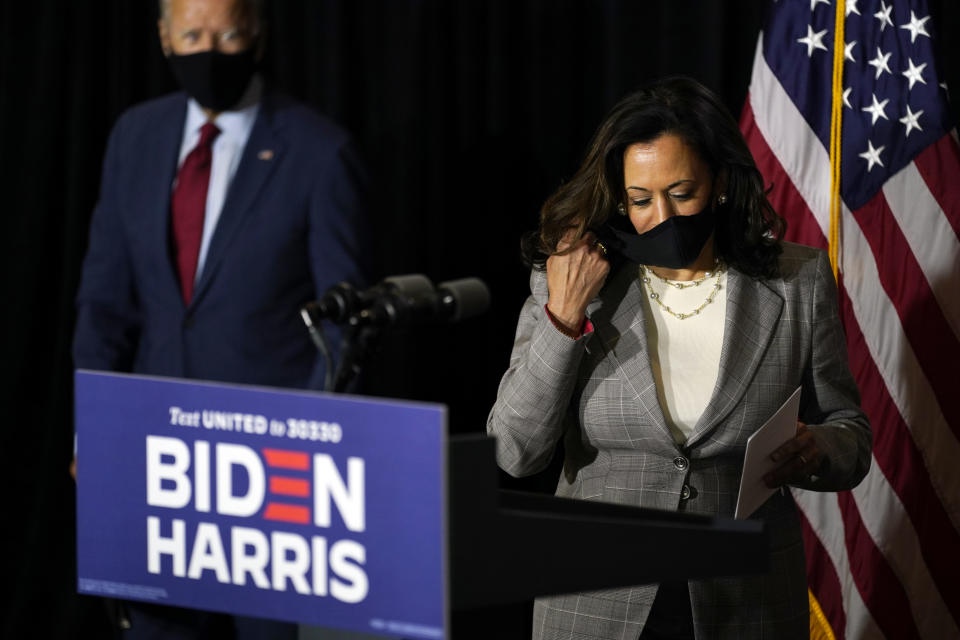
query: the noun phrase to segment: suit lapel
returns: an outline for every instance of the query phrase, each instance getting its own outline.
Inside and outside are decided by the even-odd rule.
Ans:
[[[634,393],[648,420],[660,430],[665,438],[673,444],[673,439],[668,428],[659,402],[655,380],[651,366],[648,347],[643,292],[635,264],[626,261],[617,270],[600,295],[603,302],[591,315],[591,319],[608,355],[616,361],[629,389]]]
[[[159,293],[170,299],[170,304],[183,303],[179,282],[171,252],[170,217],[171,192],[176,173],[186,114],[186,95],[174,102],[167,116],[158,119],[157,125],[150,130],[148,141],[143,148],[150,151],[144,153],[143,186],[136,195],[142,207],[141,212],[133,211],[134,215],[141,215],[145,230],[143,237],[147,239],[149,250],[151,254],[149,264],[163,265],[160,277],[162,289]]]
[[[241,161],[229,186],[222,210],[212,237],[205,264],[194,293],[193,304],[201,299],[213,280],[220,265],[223,261],[229,247],[251,210],[257,196],[282,156],[282,146],[276,133],[271,101],[268,96],[263,96],[260,109],[242,154]]]
[[[782,297],[761,281],[749,277],[733,269],[729,269],[727,280],[727,308],[717,382],[710,400],[687,442],[688,446],[694,444],[718,425],[733,409],[742,398],[765,354],[781,316],[784,302]]]

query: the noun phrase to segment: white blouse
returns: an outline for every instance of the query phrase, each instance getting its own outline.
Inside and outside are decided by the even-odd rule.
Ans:
[[[680,289],[665,282],[648,271],[649,282],[640,282],[645,292],[647,333],[652,369],[656,381],[659,400],[667,423],[676,442],[681,445],[686,441],[710,399],[717,381],[726,312],[726,269],[696,285]],[[658,301],[678,314],[690,314],[704,303],[717,282],[720,286],[712,301],[696,313],[681,319],[667,312]],[[657,295],[658,299],[651,298],[651,290]]]

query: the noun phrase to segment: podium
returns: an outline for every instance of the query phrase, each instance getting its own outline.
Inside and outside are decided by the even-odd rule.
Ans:
[[[627,506],[499,490],[493,439],[480,435],[447,438],[444,406],[139,376],[78,371],[75,379],[78,471],[78,589],[81,593],[281,620],[401,638],[429,640],[478,636],[458,630],[458,617],[496,624],[489,607],[526,606],[536,596],[689,578],[755,573],[765,569],[766,546],[762,523],[640,509]],[[506,640],[507,630],[495,629],[491,637]],[[572,539],[587,552],[571,554]]]
[[[448,494],[449,557],[452,609],[460,610],[525,601],[539,596],[680,579],[759,573],[766,570],[766,536],[761,522],[671,512],[519,492],[498,490],[493,438],[481,436],[451,437],[448,452],[449,485]],[[570,554],[570,539],[576,539],[588,553]]]

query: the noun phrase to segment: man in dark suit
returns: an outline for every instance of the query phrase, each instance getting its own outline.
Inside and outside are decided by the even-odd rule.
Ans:
[[[259,2],[252,0],[162,0],[159,32],[165,54],[184,90],[131,108],[118,121],[111,134],[104,163],[100,199],[94,213],[77,301],[78,315],[73,350],[76,367],[297,388],[321,388],[324,368],[299,317],[298,308],[340,280],[360,284],[366,279],[362,195],[363,174],[348,135],[330,121],[289,99],[266,90],[254,67],[261,48]],[[219,622],[190,612],[167,615],[164,609],[138,626],[159,637],[212,637]],[[276,638],[278,629],[271,628],[262,635]],[[236,625],[240,632],[256,624]]]
[[[365,243],[361,197],[362,173],[348,135],[328,120],[289,99],[264,90],[251,65],[241,74],[219,59],[250,55],[256,48],[256,15],[241,11],[248,3],[228,0],[171,0],[160,22],[161,39],[177,75],[187,90],[135,106],[124,114],[113,129],[107,149],[99,203],[94,213],[79,293],[74,355],[78,367],[292,387],[320,387],[322,369],[297,312],[300,305],[340,280],[364,280]],[[180,172],[199,143],[201,129],[208,121],[222,129],[212,144],[212,158],[199,241],[193,240],[193,273],[182,271],[178,258],[184,251],[174,229]],[[211,97],[200,95],[220,82],[213,74],[224,72],[241,77],[239,97],[227,108],[210,107]],[[212,23],[202,7],[226,17],[222,24]]]

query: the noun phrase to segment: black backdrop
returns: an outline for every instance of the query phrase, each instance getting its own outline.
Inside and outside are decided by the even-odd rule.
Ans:
[[[265,73],[276,85],[344,124],[357,138],[372,175],[373,235],[368,248],[379,255],[384,274],[423,272],[436,282],[464,276],[479,276],[490,285],[494,302],[486,316],[452,327],[412,331],[389,338],[370,367],[369,391],[380,395],[443,402],[450,407],[451,432],[481,431],[508,356],[516,317],[527,287],[518,252],[519,235],[534,226],[540,202],[574,170],[596,124],[619,97],[653,77],[677,73],[691,74],[718,92],[736,116],[744,102],[764,0],[677,2],[673,0],[571,1],[547,0],[278,0],[267,4],[268,34]],[[0,175],[5,229],[2,400],[5,420],[1,433],[6,500],[2,527],[5,583],[14,587],[1,606],[0,636],[72,637],[103,623],[97,601],[75,596],[73,485],[66,472],[71,453],[71,365],[69,346],[74,318],[72,306],[109,127],[127,106],[175,88],[155,38],[156,3],[149,0],[30,2],[0,2]],[[930,1],[939,33],[958,33],[960,10],[954,0]],[[940,55],[949,86],[960,87],[960,45],[950,40]],[[548,490],[555,480],[547,476],[509,486]]]

